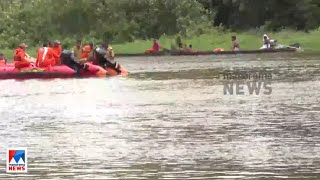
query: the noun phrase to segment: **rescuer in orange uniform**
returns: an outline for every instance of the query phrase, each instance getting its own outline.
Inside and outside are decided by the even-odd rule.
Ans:
[[[27,59],[26,56],[25,50],[28,46],[24,43],[21,43],[17,49],[15,49],[14,56],[14,64],[15,68],[20,68],[18,69],[25,67],[29,67],[30,63]]]
[[[55,61],[55,65],[60,65],[61,63],[60,55],[61,55],[62,50],[62,46],[61,46],[59,41],[57,40],[56,39],[53,43],[53,44],[52,48],[55,54],[56,54]]]
[[[39,67],[47,67],[56,65],[56,59],[59,58],[55,52],[54,52],[52,48],[48,47],[48,44],[46,43],[44,43],[42,48],[39,48],[37,57],[36,66]]]

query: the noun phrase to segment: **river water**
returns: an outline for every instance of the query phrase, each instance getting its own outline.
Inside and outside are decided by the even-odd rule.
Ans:
[[[179,57],[123,58],[118,60],[131,72],[127,78],[119,77],[105,79],[35,80],[20,81],[8,80],[0,81],[0,179],[155,179],[239,179],[275,178],[320,179],[320,58],[316,57],[299,57],[288,54],[268,55],[242,55]],[[252,73],[256,71],[272,72],[271,86],[273,92],[269,95],[264,94],[224,95],[224,84],[220,74],[228,71],[233,73],[240,71]],[[28,174],[6,174],[6,149],[12,147],[28,147]]]

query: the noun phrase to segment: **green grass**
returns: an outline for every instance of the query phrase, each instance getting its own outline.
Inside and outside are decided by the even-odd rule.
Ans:
[[[259,49],[262,45],[262,37],[263,33],[252,31],[235,33],[237,32],[223,32],[214,29],[202,35],[186,38],[182,38],[183,44],[192,44],[194,50],[212,50],[216,48],[223,48],[226,50],[230,50],[231,46],[231,36],[236,35],[240,44],[240,48],[244,50],[252,50]],[[308,33],[287,30],[275,33],[267,33],[269,37],[273,39],[277,39],[280,44],[288,45],[297,42],[301,44],[306,53],[320,54],[320,43],[319,39],[320,35],[320,30],[315,30]],[[116,54],[117,53],[143,53],[147,49],[152,48],[152,40],[135,40],[137,41],[120,44],[112,44]],[[159,41],[163,48],[171,49],[172,44],[175,44],[175,36],[162,36]],[[0,52],[4,53],[8,59],[13,59],[13,49],[0,49]],[[32,56],[36,57],[37,47],[32,47],[27,49],[27,53]]]
[[[250,32],[252,31],[238,33],[234,32],[224,32],[213,30],[211,32],[198,36],[187,38],[182,38],[183,43],[188,45],[191,44],[193,45],[193,49],[198,50],[212,50],[216,48],[223,48],[226,50],[231,50],[231,36],[236,35],[240,44],[240,48],[244,50],[254,50],[259,49],[262,45],[262,37],[264,33],[260,32]],[[279,44],[287,45],[295,43],[300,43],[305,52],[310,53],[315,53],[320,54],[320,42],[318,39],[320,36],[320,30],[315,30],[308,33],[286,30],[281,32],[273,33],[266,33],[270,38],[278,40]],[[152,40],[138,40],[129,43],[117,44],[113,45],[116,53],[142,53],[147,49],[151,48],[152,44]],[[169,37],[165,36],[160,38],[160,43],[163,48],[171,49],[171,44],[175,44],[175,37]]]

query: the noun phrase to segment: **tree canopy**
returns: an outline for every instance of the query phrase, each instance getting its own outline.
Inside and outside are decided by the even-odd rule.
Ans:
[[[26,1],[22,0],[1,0],[0,5],[0,47],[15,47],[19,42],[23,41],[32,45],[36,45],[42,42],[53,38],[62,40],[67,43],[73,43],[75,38],[97,41],[104,39],[114,42],[124,42],[138,39],[158,38],[164,34],[169,35],[174,35],[178,33],[185,35],[191,29],[200,27],[221,26],[231,29],[242,30],[264,27],[274,31],[283,28],[290,28],[298,30],[306,30],[318,28],[320,23],[320,1],[314,0],[266,0],[262,1],[252,0],[30,0]]]

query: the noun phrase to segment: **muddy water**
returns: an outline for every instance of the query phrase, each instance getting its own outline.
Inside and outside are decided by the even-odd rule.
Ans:
[[[22,81],[7,80],[0,82],[0,179],[51,179],[55,178],[68,179],[177,179],[268,178],[320,178],[320,57],[297,57],[287,54],[255,55],[185,57],[133,58],[118,60],[131,72],[127,78],[54,80],[40,81],[36,80]],[[227,71],[235,73],[240,71],[249,73],[264,72],[272,72],[271,88],[272,92],[269,96],[262,93],[250,95],[244,87],[245,95],[236,95],[224,94],[224,83],[221,75]],[[6,149],[12,147],[28,147],[28,174],[14,175],[5,173]]]

